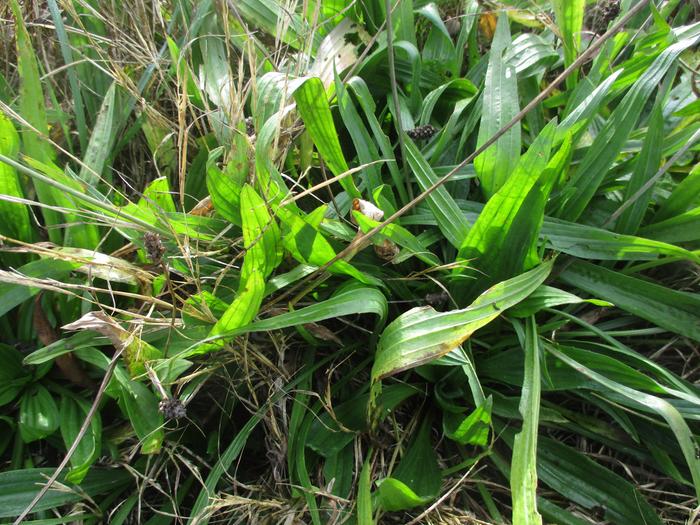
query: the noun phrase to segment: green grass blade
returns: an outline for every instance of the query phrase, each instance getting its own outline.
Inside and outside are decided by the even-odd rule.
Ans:
[[[548,345],[547,350],[565,363],[606,388],[626,398],[633,403],[642,405],[654,411],[665,420],[673,432],[679,444],[691,473],[696,493],[696,497],[700,497],[700,459],[696,455],[697,445],[693,434],[681,415],[669,402],[661,398],[628,387],[615,382],[598,373],[591,370],[562,352]]]
[[[612,302],[618,307],[675,333],[700,341],[700,299],[699,295],[677,291],[647,281],[632,277],[585,262],[577,261],[570,265],[558,277],[566,283],[586,291],[597,297]]]

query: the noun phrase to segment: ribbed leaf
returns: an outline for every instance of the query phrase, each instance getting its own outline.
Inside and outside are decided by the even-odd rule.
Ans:
[[[549,261],[526,273],[495,285],[480,296],[468,307],[462,310],[439,312],[430,307],[419,307],[408,311],[389,324],[382,334],[378,346],[372,371],[372,381],[377,382],[383,378],[429,362],[450,352],[471,336],[473,332],[489,323],[496,318],[505,310],[519,303],[537,288],[549,274],[553,263]]]
[[[540,346],[534,317],[530,317],[526,322],[523,348],[525,356],[524,374],[519,409],[523,421],[522,430],[514,437],[510,478],[513,506],[513,523],[525,525],[542,525],[542,519],[537,510],[537,473],[536,469],[537,453],[537,439],[539,419],[541,381],[540,366]]]
[[[501,13],[498,20],[496,31],[491,47],[483,97],[482,115],[477,144],[482,145],[498,131],[518,113],[519,107],[516,72],[513,66],[506,64],[504,56],[511,43],[508,17],[505,13]],[[474,165],[487,198],[493,195],[506,181],[517,165],[520,156],[521,142],[519,122],[507,132],[491,147],[475,159]]]
[[[652,323],[700,342],[700,299],[698,295],[678,291],[585,262],[578,261],[568,266],[558,277],[568,284],[586,291]]]

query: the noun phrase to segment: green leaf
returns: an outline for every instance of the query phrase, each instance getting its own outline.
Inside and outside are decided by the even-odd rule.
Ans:
[[[169,181],[167,177],[163,176],[155,179],[148,184],[143,193],[143,197],[139,201],[137,205],[152,209],[155,213],[176,213],[176,208],[173,199]]]
[[[28,205],[18,202],[13,202],[6,197],[23,199],[24,195],[18,174],[15,169],[5,163],[0,163],[0,195],[4,196],[0,200],[0,233],[21,241],[31,242],[33,236],[29,213]],[[0,112],[0,154],[16,160],[19,152],[19,137],[12,123],[4,114]]]
[[[563,218],[570,220],[578,219],[590,202],[615,159],[619,154],[630,133],[634,128],[648,98],[657,89],[660,82],[682,52],[697,42],[700,25],[695,28],[691,35],[665,49],[635,83],[615,109],[603,128],[599,132],[578,167],[575,174],[569,182],[568,187],[571,191],[571,196],[560,209],[558,215]]]
[[[585,4],[585,0],[552,0],[557,23],[563,43],[565,64],[567,67],[574,62],[578,54],[581,43],[581,34],[583,23]],[[577,75],[574,73],[567,78],[566,83],[568,88],[573,88],[576,84]]]
[[[462,445],[474,445],[485,447],[488,445],[488,439],[491,426],[491,414],[493,402],[492,397],[490,396],[465,418],[462,414],[457,414],[447,411],[443,411],[443,430],[446,436],[452,440]]]
[[[506,310],[522,301],[540,285],[549,274],[553,263],[549,261],[526,273],[495,285],[481,295],[466,309],[443,312],[439,312],[430,307],[417,307],[403,314],[389,324],[380,337],[372,371],[372,382],[376,383],[383,378],[426,363],[447,354],[467,339],[478,329],[489,323]]]
[[[115,118],[117,104],[116,81],[113,81],[106,93],[99,112],[97,116],[89,142],[83,158],[83,164],[78,177],[87,185],[93,187],[97,185],[106,166],[106,161],[112,152],[112,148],[117,132]],[[111,180],[111,175],[106,179]]]
[[[507,64],[504,59],[507,50],[511,43],[508,16],[502,12],[499,17],[489,56],[489,60],[483,95],[482,117],[479,130],[477,146],[481,146],[497,132],[519,112],[519,106],[516,73],[514,67]],[[475,159],[474,165],[485,194],[488,198],[498,191],[514,170],[519,160],[521,146],[520,125],[518,122],[493,145]]]
[[[567,140],[552,161],[548,164],[556,124],[552,122],[545,127],[523,157],[512,175],[488,201],[460,247],[457,258],[469,262],[469,268],[487,277],[470,280],[461,277],[455,284],[459,296],[469,298],[476,290],[485,288],[491,283],[502,281],[537,263],[537,258],[534,254],[538,235],[544,216],[544,208],[549,191],[570,156],[571,141]],[[456,275],[463,275],[465,270],[456,270]]]
[[[628,481],[573,449],[548,438],[541,437],[538,446],[538,474],[541,481],[565,497],[590,510],[602,509],[604,513],[603,520],[619,524],[643,523],[649,525],[661,525],[662,521],[648,502]]]
[[[74,503],[106,493],[118,493],[133,480],[132,475],[124,469],[102,468],[91,470],[81,484],[79,490],[67,490],[59,484],[50,489],[34,508],[35,512],[40,512]],[[25,509],[36,494],[39,487],[45,483],[47,479],[53,472],[53,468],[31,469],[26,469],[0,472],[0,517],[5,518],[16,517]],[[59,476],[58,482],[68,484],[64,476]]]
[[[328,98],[320,79],[313,77],[305,81],[294,93],[297,109],[304,122],[305,126],[324,161],[334,175],[340,175],[349,169],[343,154],[328,103]],[[340,180],[340,184],[351,197],[360,197],[360,193],[350,175]]]
[[[90,427],[80,441],[70,460],[72,467],[70,471],[66,476],[67,481],[79,484],[83,481],[91,466],[101,453],[102,425],[99,411],[92,418]],[[82,399],[74,399],[65,395],[61,399],[60,411],[61,415],[60,429],[66,449],[71,447],[78,435],[80,429],[89,410],[90,405]]]
[[[670,219],[687,211],[694,205],[700,204],[700,164],[697,164],[691,171],[673,190],[671,194],[661,205],[658,211],[654,216],[653,221],[655,223]]]
[[[623,203],[627,202],[658,170],[661,164],[662,148],[658,146],[663,143],[664,133],[664,121],[661,102],[657,102],[652,110],[642,149],[637,157],[633,171],[629,181],[625,186],[625,190]],[[616,223],[614,229],[619,232],[629,234],[635,234],[641,225],[653,191],[653,187],[651,187],[621,214]]]
[[[700,459],[696,454],[697,444],[693,434],[681,415],[676,408],[663,398],[642,392],[615,382],[587,368],[578,362],[552,346],[548,346],[547,350],[561,360],[582,374],[625,398],[636,405],[640,405],[655,412],[664,419],[675,435],[692,476],[696,497],[700,497]]]
[[[523,421],[522,429],[514,438],[510,478],[513,506],[513,523],[528,525],[542,525],[542,519],[537,510],[537,472],[536,468],[537,454],[537,440],[539,417],[541,385],[540,364],[540,345],[534,317],[530,317],[526,322],[523,349],[525,356],[525,366],[519,410]]]
[[[652,323],[700,342],[700,299],[697,295],[674,290],[647,281],[632,277],[585,262],[577,261],[570,265],[558,277],[566,283],[586,291]]]
[[[253,270],[247,276],[246,281],[241,281],[241,285],[238,290],[236,297],[224,314],[217,322],[209,334],[210,338],[228,334],[252,322],[259,310],[264,296],[265,286],[264,279],[259,270]],[[199,352],[206,351],[210,351],[211,348],[201,348]]]
[[[378,491],[380,504],[384,510],[391,511],[405,510],[428,503],[438,496],[441,482],[441,476],[436,454],[430,440],[432,417],[424,417],[417,436],[406,452],[399,465],[390,477],[378,482]]]
[[[696,241],[700,239],[700,206],[699,206],[673,217],[644,227],[640,230],[640,234],[664,243],[675,243]]]
[[[336,256],[336,252],[318,229],[296,213],[284,207],[280,207],[277,211],[277,215],[287,228],[282,237],[284,246],[292,255],[299,262],[320,267],[324,265]],[[341,259],[333,263],[328,269],[333,273],[348,275],[365,284],[376,285],[382,285],[379,280],[358,270],[345,260]]]
[[[264,279],[270,276],[282,260],[283,252],[279,227],[270,215],[267,204],[255,191],[252,187],[246,184],[241,190],[240,197],[241,217],[244,245],[246,252],[241,277],[244,281],[251,272],[261,272]]]
[[[23,395],[20,401],[19,424],[20,434],[24,442],[28,443],[42,439],[50,435],[58,429],[60,418],[57,405],[48,390],[43,385],[37,385]]]
[[[163,416],[159,409],[159,400],[148,387],[141,383],[122,377],[120,397],[129,419],[140,442],[142,454],[159,454],[164,439]]]
[[[2,367],[0,367],[0,406],[6,405],[15,399],[18,394],[23,390],[24,386],[32,380],[32,377],[28,370],[22,366],[22,354],[14,348],[8,345],[0,343],[0,363],[2,363]]]
[[[450,244],[458,248],[469,231],[469,223],[443,184],[430,194],[426,199],[441,231]],[[407,138],[405,142],[407,159],[409,165],[423,192],[433,185],[438,179],[430,166],[414,143]]]
[[[372,513],[371,488],[371,470],[370,455],[368,454],[363,465],[358,482],[357,497],[357,525],[374,525]]]
[[[510,315],[522,318],[532,315],[543,309],[568,304],[579,304],[585,302],[598,306],[605,307],[614,306],[611,302],[594,299],[583,299],[573,294],[557,288],[545,285],[541,285],[529,296],[519,304],[510,310]]]

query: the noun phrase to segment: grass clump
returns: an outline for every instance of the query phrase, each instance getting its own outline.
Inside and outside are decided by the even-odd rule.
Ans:
[[[10,0],[0,8],[0,54],[7,59],[0,70],[0,327],[0,406],[0,520],[45,523],[358,523],[559,523],[695,523],[700,487],[697,343],[700,339],[699,234],[697,47],[700,31],[693,5],[680,2],[439,2],[167,2],[69,0],[40,3]]]

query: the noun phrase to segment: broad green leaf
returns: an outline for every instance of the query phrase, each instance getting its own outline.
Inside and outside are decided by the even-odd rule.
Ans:
[[[0,212],[0,233],[21,241],[30,242],[33,238],[28,206],[20,202],[11,202],[11,198],[23,199],[24,195],[18,174],[15,169],[5,163],[0,163]],[[16,160],[19,152],[19,137],[12,122],[0,112],[0,154]],[[7,254],[2,256],[6,258]]]
[[[481,295],[466,309],[443,312],[439,312],[430,307],[417,307],[401,315],[386,327],[380,338],[372,371],[372,382],[376,383],[383,378],[426,363],[447,354],[466,340],[477,330],[494,320],[504,311],[522,301],[542,283],[551,270],[553,262],[548,261],[528,272],[495,285]]]
[[[519,409],[523,422],[522,429],[514,438],[510,478],[513,506],[513,523],[528,525],[542,525],[542,519],[537,510],[537,472],[536,468],[537,456],[537,444],[541,390],[540,357],[540,344],[534,317],[530,317],[526,322],[523,349],[525,356],[524,374]]]
[[[544,215],[546,198],[556,178],[568,161],[570,153],[571,141],[566,141],[557,155],[548,163],[556,123],[550,123],[541,133],[522,158],[515,171],[486,204],[458,250],[458,258],[465,261],[480,275],[476,280],[459,279],[454,285],[460,297],[468,298],[475,292],[493,283],[507,279],[536,263],[536,256],[532,256]],[[467,270],[458,270],[456,275],[463,275]]]
[[[223,170],[216,166],[216,160],[223,153],[221,149],[211,151],[207,163],[206,185],[214,208],[220,215],[233,224],[241,225],[240,204],[240,191],[248,176],[249,169],[247,156],[248,144],[244,137],[234,134],[234,146],[231,151],[232,155]]]
[[[134,479],[126,469],[104,468],[91,470],[81,484],[79,490],[66,490],[61,484],[68,484],[65,475],[59,476],[58,480],[60,484],[49,490],[33,509],[39,512],[78,502],[86,498],[93,498],[99,495],[112,492],[117,494]],[[53,468],[30,468],[0,472],[0,518],[15,518],[25,509],[36,494],[39,487],[45,483],[47,479],[54,472]]]
[[[217,322],[209,334],[210,337],[215,337],[232,332],[250,323],[256,316],[261,306],[264,295],[265,285],[263,276],[259,270],[252,270],[247,276],[246,281],[242,281],[237,293],[236,297],[224,314]],[[204,347],[199,351],[208,351],[212,349]]]
[[[691,171],[673,190],[671,194],[661,205],[658,211],[653,218],[653,222],[656,223],[669,219],[685,212],[695,205],[700,205],[700,164],[697,164]]]
[[[389,478],[385,478],[378,483],[378,492],[380,504],[384,510],[391,511],[405,510],[428,503],[438,496],[441,482],[441,474],[438,466],[437,455],[430,440],[432,417],[425,415],[416,437],[407,450],[399,465]]]
[[[581,41],[581,34],[583,22],[586,0],[552,0],[557,23],[563,43],[565,64],[567,67],[574,62],[580,49]],[[566,83],[568,88],[573,88],[576,84],[577,79],[576,72],[567,78]]]
[[[17,52],[17,63],[20,81],[19,111],[29,126],[24,129],[22,134],[23,152],[30,157],[45,163],[50,161],[53,156],[49,145],[45,138],[49,133],[44,94],[41,83],[38,65],[29,34],[24,23],[24,17],[20,6],[17,0],[10,0],[10,5],[15,21],[15,33]]]
[[[81,439],[70,461],[72,466],[71,470],[66,476],[66,480],[75,483],[82,483],[91,466],[101,453],[102,433],[102,426],[100,414],[98,411],[93,417],[89,429]],[[61,416],[60,429],[66,449],[71,447],[77,436],[90,407],[88,403],[81,399],[74,399],[64,395],[61,400],[60,412]]]
[[[700,299],[698,295],[674,290],[648,281],[625,275],[615,271],[581,261],[577,261],[570,265],[558,277],[566,283],[588,292],[595,296],[613,303],[618,307],[672,332],[700,341]]]
[[[519,112],[519,106],[516,74],[514,67],[506,64],[504,58],[511,41],[508,17],[505,13],[500,13],[490,52],[483,97],[482,115],[477,145],[481,146],[497,132]],[[520,125],[518,122],[493,145],[475,159],[474,165],[485,194],[488,198],[498,191],[514,170],[519,160],[521,146]]]
[[[304,122],[305,126],[324,161],[334,175],[340,175],[349,169],[343,154],[328,103],[328,99],[320,79],[313,77],[305,81],[294,93],[297,109]],[[340,180],[340,184],[351,197],[360,197],[360,193],[353,181],[352,176],[347,176]]]
[[[59,428],[60,417],[57,405],[48,390],[43,385],[35,385],[32,389],[25,392],[20,401],[19,422],[19,429],[23,442],[28,443],[43,439],[52,434]]]
[[[640,230],[640,234],[665,243],[676,243],[698,241],[700,238],[700,206],[699,206],[668,219],[648,225]]]
[[[156,212],[176,213],[176,208],[173,199],[169,181],[167,177],[163,176],[155,179],[147,185],[143,193],[143,197],[139,200],[138,205],[146,207]]]
[[[375,188],[382,185],[381,172],[381,165],[375,162],[381,158],[378,152],[375,144],[358,113],[345,86],[336,74],[335,87],[339,111],[344,124],[352,139],[360,163],[367,166],[363,171],[364,178],[366,182],[365,186],[369,188]]]
[[[0,344],[0,361],[3,365],[0,368],[0,406],[6,405],[14,400],[19,393],[23,390],[24,386],[32,380],[32,376],[29,371],[22,366],[22,355],[17,349],[5,344]]]
[[[441,231],[450,244],[458,248],[469,231],[469,224],[452,197],[444,186],[439,187],[426,198],[429,206]],[[424,191],[433,185],[439,179],[414,143],[407,138],[405,143],[408,163],[420,187]]]
[[[262,274],[263,279],[268,278],[281,262],[283,254],[279,227],[270,214],[267,203],[258,195],[252,187],[246,184],[241,190],[240,196],[241,219],[244,245],[246,252],[241,276],[243,280],[247,279],[248,273],[258,272]]]
[[[17,269],[15,273],[0,269],[0,315],[4,315],[12,309],[37,294],[41,289],[33,285],[22,277],[33,279],[53,279],[59,281],[66,279],[73,270],[81,265],[78,263],[46,259],[31,262]]]
[[[540,481],[572,501],[589,510],[603,509],[604,515],[602,519],[621,525],[635,523],[642,523],[650,525],[661,525],[662,521],[648,502],[628,481],[579,452],[565,445],[548,438],[540,437],[538,445],[538,474]]]
[[[277,215],[286,227],[282,237],[283,244],[296,260],[302,263],[320,267],[326,264],[336,256],[336,252],[320,231],[295,212],[281,206],[277,211]],[[348,275],[365,284],[381,285],[377,279],[358,270],[344,259],[334,262],[328,269],[334,273]]]
[[[541,285],[529,296],[519,304],[509,311],[512,316],[524,318],[534,314],[543,309],[568,304],[577,304],[585,302],[598,306],[605,307],[613,306],[611,302],[594,299],[583,299],[573,294],[557,288],[545,285]]]
[[[462,414],[457,414],[447,411],[443,411],[443,430],[446,436],[452,440],[462,445],[474,445],[485,447],[488,445],[488,439],[491,426],[491,415],[493,400],[489,397],[466,417]]]
[[[163,416],[159,409],[159,401],[150,389],[142,383],[125,379],[122,384],[120,399],[137,436],[140,440],[141,454],[159,454],[164,439]]]

